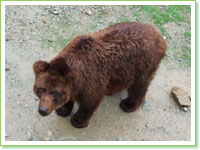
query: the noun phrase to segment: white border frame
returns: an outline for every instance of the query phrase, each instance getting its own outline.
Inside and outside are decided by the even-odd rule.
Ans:
[[[1,144],[4,145],[195,145],[195,89],[195,1],[1,1],[1,117],[1,131]],[[191,100],[192,98],[191,105],[191,141],[5,141],[5,5],[191,5]]]

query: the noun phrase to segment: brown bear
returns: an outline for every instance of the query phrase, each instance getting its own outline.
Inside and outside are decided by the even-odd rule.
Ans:
[[[144,101],[146,92],[149,85],[161,60],[165,55],[167,46],[165,41],[161,35],[155,27],[149,24],[145,24],[136,22],[130,23],[119,23],[100,31],[91,34],[78,36],[71,41],[56,57],[49,62],[39,60],[33,64],[33,69],[36,77],[33,89],[35,94],[39,97],[39,113],[43,116],[50,114],[54,109],[61,116],[68,116],[71,112],[73,108],[74,102],[78,102],[79,107],[78,111],[71,117],[71,122],[73,126],[79,128],[87,126],[91,117],[98,106],[104,98],[104,95],[112,94],[120,91],[124,89],[128,89],[128,97],[120,102],[121,109],[125,112],[134,112]]]

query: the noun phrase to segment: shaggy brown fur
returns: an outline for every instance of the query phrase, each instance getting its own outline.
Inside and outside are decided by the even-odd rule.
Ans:
[[[115,93],[127,88],[128,90],[128,98],[121,101],[120,106],[123,111],[128,112],[133,112],[139,107],[144,100],[147,89],[161,60],[165,56],[166,46],[165,41],[156,28],[151,25],[132,22],[134,23],[121,23],[92,34],[78,36],[70,43],[52,60],[48,63],[43,61],[37,61],[33,66],[36,77],[34,87],[34,91],[40,98],[40,107],[42,106],[41,111],[45,110],[45,115],[49,115],[55,108],[58,115],[65,116],[70,115],[74,102],[79,103],[79,110],[71,117],[71,123],[76,127],[83,127],[87,126],[92,115],[106,94],[110,94]]]

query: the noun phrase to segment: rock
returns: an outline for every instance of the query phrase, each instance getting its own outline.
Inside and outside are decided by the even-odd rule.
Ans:
[[[115,139],[118,141],[122,141],[124,139],[121,137]]]
[[[53,13],[55,15],[59,15],[59,11],[58,10],[54,10]]]
[[[41,14],[45,16],[46,14],[47,16],[47,12],[45,12]]]
[[[182,59],[178,59],[179,62],[182,62]]]
[[[174,86],[171,91],[172,97],[173,95],[174,100],[176,100],[180,106],[188,106],[186,107],[191,106],[191,102],[189,96],[189,94],[181,88],[176,86]]]
[[[52,40],[48,40],[48,42],[52,43],[54,41]]]
[[[121,141],[123,139],[119,138],[116,138],[116,141]]]
[[[46,9],[51,9],[51,6],[47,6],[47,7],[44,8]]]
[[[67,11],[67,8],[62,8],[63,11]]]
[[[53,135],[51,131],[49,130],[47,133],[48,137],[51,137]]]
[[[59,8],[55,7],[54,10],[55,11],[59,11]]]
[[[188,112],[189,111],[188,107],[182,107],[181,110],[185,111],[183,112]]]
[[[16,102],[19,106],[20,102],[19,101]]]
[[[145,101],[142,107],[143,110],[148,110],[148,108],[150,105],[151,104],[147,101]]]
[[[34,21],[30,21],[29,23],[30,25],[36,23]]]
[[[88,15],[92,15],[92,14],[91,10],[87,10],[85,13]]]
[[[103,12],[101,13],[105,15],[108,14],[108,12],[104,10],[100,11]]]
[[[49,137],[45,137],[41,140],[48,141],[51,139]]]
[[[149,125],[147,122],[145,125],[146,128],[150,126]]]
[[[121,125],[121,130],[124,131],[126,131],[126,129],[122,126]]]
[[[25,104],[24,107],[27,108],[28,106],[28,104]]]
[[[29,138],[28,141],[41,141],[41,139],[40,138],[36,136],[33,136]]]
[[[10,71],[10,69],[9,68],[5,68],[5,71]]]

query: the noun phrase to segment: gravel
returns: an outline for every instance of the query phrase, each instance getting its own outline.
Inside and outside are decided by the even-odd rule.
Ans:
[[[117,94],[110,96],[106,96],[105,99],[94,114],[88,127],[83,129],[77,129],[72,126],[70,122],[70,117],[59,117],[54,112],[50,115],[46,117],[41,117],[38,113],[38,98],[34,95],[33,90],[34,75],[32,69],[33,63],[38,60],[44,60],[48,61],[54,57],[61,49],[77,35],[95,32],[117,22],[127,21],[137,21],[154,24],[151,19],[137,8],[117,6],[14,6],[6,6],[5,28],[6,36],[5,44],[6,48],[6,72],[5,89],[6,93],[5,104],[6,110],[5,112],[6,140],[10,141],[23,140],[37,141],[41,140],[48,141],[70,141],[74,140],[79,141],[110,141],[117,140],[124,141],[133,140],[137,141],[141,140],[156,141],[187,141],[191,140],[191,112],[181,113],[183,111],[177,111],[177,106],[172,99],[169,92],[173,85],[179,85],[189,92],[191,88],[190,78],[191,79],[190,69],[183,69],[172,59],[162,62],[149,88],[144,105],[134,113],[124,113],[119,107],[120,100],[126,98],[128,93]],[[179,26],[173,23],[169,23],[164,25],[168,34],[166,37],[169,49],[173,49],[172,45],[175,40],[179,50],[182,42],[182,34],[189,25],[183,23]],[[134,17],[133,12],[139,13],[141,17]],[[77,111],[78,107],[77,104],[73,110],[73,114]],[[174,53],[169,52],[168,57]]]

